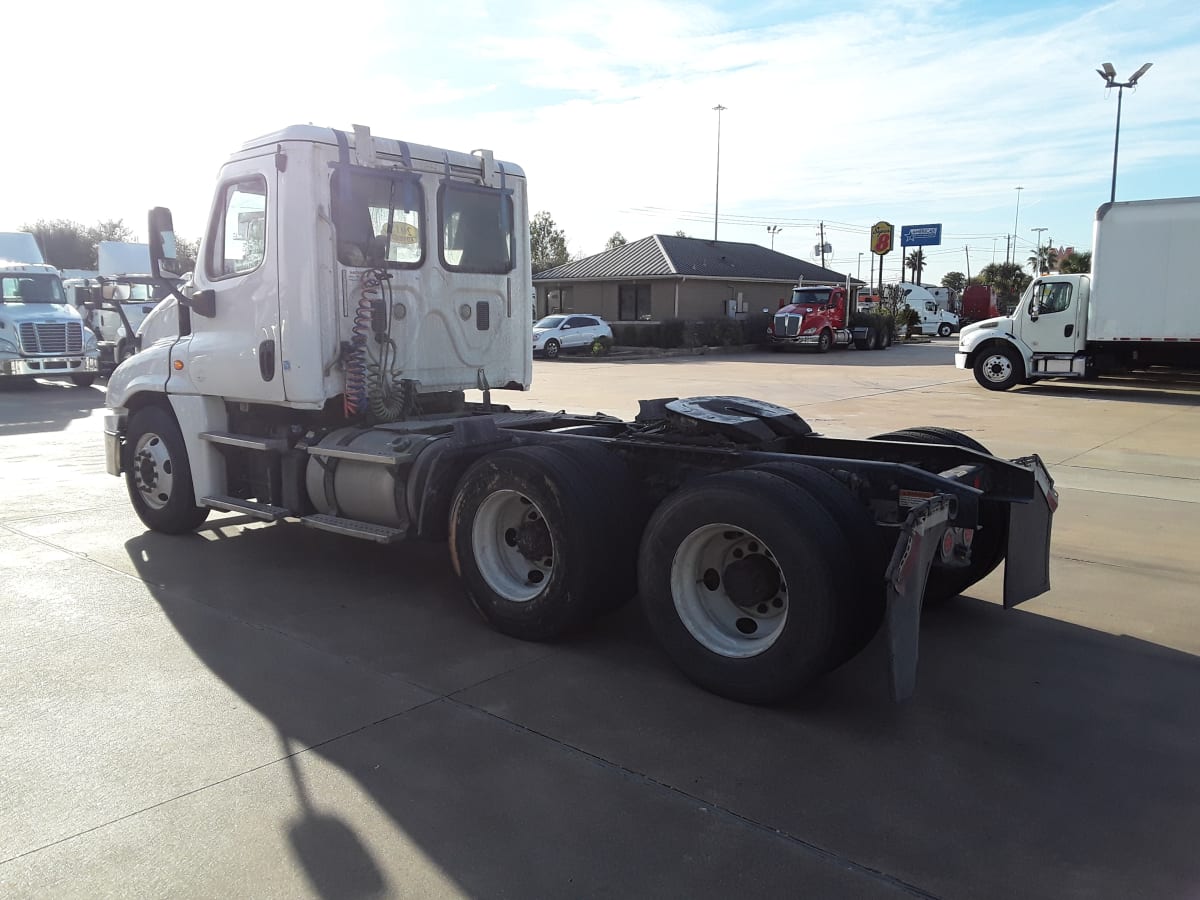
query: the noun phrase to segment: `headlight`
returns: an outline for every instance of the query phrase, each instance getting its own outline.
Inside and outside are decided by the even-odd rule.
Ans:
[[[803,331],[803,335],[808,336],[812,335],[817,333],[817,327],[811,327]]]
[[[85,348],[94,349],[97,344],[97,339],[95,334],[91,329],[84,327],[83,343]]]
[[[13,340],[4,336],[0,336],[0,352],[9,352],[14,353],[18,352],[17,346]]]

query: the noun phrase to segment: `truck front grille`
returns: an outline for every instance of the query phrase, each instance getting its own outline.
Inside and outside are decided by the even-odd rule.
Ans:
[[[19,332],[22,349],[26,354],[52,355],[75,354],[82,352],[82,324],[77,322],[60,323],[44,323],[24,322],[19,324]]]
[[[775,334],[778,336],[795,336],[798,334],[802,317],[794,315],[784,314],[775,316],[774,321]]]

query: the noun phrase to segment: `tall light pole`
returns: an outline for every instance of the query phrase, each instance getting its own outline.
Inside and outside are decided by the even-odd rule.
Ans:
[[[861,266],[862,258],[864,254],[862,252],[858,252],[858,266],[856,278],[861,282]]]
[[[783,230],[782,226],[772,225],[766,227],[771,237],[771,250],[773,251],[775,235]]]
[[[1045,227],[1035,227],[1030,230],[1037,233],[1037,248],[1035,252],[1035,260],[1033,266],[1033,275],[1036,277],[1040,272],[1042,260],[1040,251],[1041,245],[1041,233],[1049,229]]]
[[[1116,72],[1112,64],[1106,61],[1097,72],[1105,82],[1107,88],[1118,87],[1118,105],[1114,143],[1113,166],[1111,187],[1110,202],[1115,202],[1115,188],[1116,182],[1122,95],[1123,89],[1136,87],[1138,81],[1148,70],[1154,64],[1146,63],[1139,68],[1127,82],[1118,82]]]
[[[720,148],[721,122],[721,113],[727,109],[722,105],[718,104],[712,108],[718,115],[717,143],[716,162],[716,180],[714,214],[714,242],[718,240],[719,197]]]
[[[1023,189],[1022,185],[1015,188],[1017,194],[1016,207],[1016,211],[1014,219],[1014,226],[1011,251],[1012,261],[1014,264],[1017,256],[1016,239],[1016,235],[1018,227],[1020,197],[1020,193]]]

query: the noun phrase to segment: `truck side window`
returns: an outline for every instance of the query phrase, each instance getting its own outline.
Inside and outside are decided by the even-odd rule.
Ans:
[[[266,216],[267,184],[263,176],[252,176],[241,180],[225,184],[221,189],[220,204],[209,233],[207,269],[210,278],[217,279],[245,274],[258,268],[265,257],[266,243]]]
[[[347,167],[335,169],[331,183],[331,208],[337,234],[337,253],[339,262],[348,266],[384,265],[388,268],[418,268],[424,260],[422,237],[424,230],[424,198],[418,177],[407,173],[372,172]]]
[[[472,184],[444,181],[438,195],[440,223],[439,248],[443,265],[448,269],[467,272],[503,274],[514,269],[513,250],[514,215],[511,195],[507,192]]]
[[[1070,307],[1071,291],[1071,285],[1067,283],[1045,283],[1040,285],[1033,301],[1039,314],[1051,314],[1065,311]]]

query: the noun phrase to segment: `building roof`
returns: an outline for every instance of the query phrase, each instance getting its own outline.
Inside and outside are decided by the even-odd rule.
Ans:
[[[659,278],[712,278],[727,281],[816,282],[839,283],[846,281],[845,275],[755,244],[663,235],[652,235],[595,255],[534,274],[533,282],[594,281]]]

